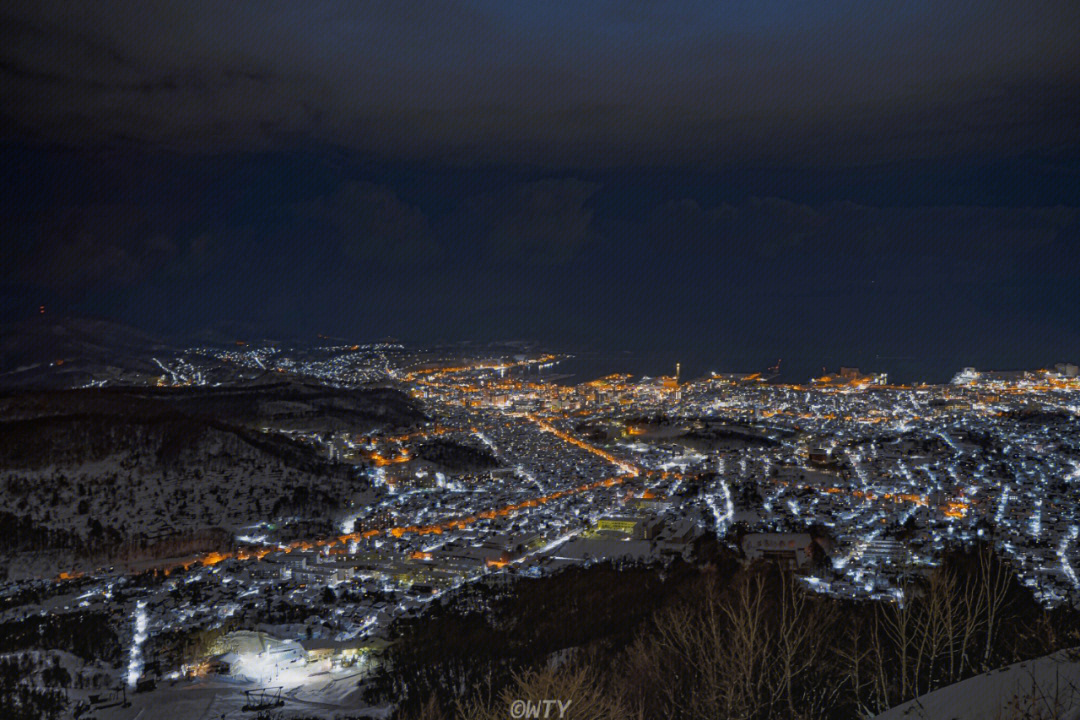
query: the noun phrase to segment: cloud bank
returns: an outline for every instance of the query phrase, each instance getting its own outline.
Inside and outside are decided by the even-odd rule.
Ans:
[[[650,3],[637,1],[592,3],[418,2],[181,2],[142,0],[83,3],[37,0],[8,3],[0,16],[0,82],[5,136],[74,146],[119,144],[200,152],[273,149],[313,141],[341,146],[380,158],[576,167],[738,163],[867,163],[968,153],[1015,153],[1075,146],[1080,104],[1079,5],[1072,1],[959,3],[860,2],[808,3],[791,0]]]

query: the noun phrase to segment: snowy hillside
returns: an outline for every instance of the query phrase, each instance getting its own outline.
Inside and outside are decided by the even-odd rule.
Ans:
[[[983,674],[927,694],[878,715],[874,720],[1010,720],[1031,719],[1080,720],[1080,654],[1073,650],[1060,652],[1030,661],[1019,663]]]

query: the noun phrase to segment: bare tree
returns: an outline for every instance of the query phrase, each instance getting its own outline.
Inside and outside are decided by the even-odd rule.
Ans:
[[[983,599],[981,603],[985,611],[985,639],[981,670],[985,671],[991,668],[991,654],[996,638],[995,634],[1007,605],[1009,585],[1013,577],[988,546],[980,550],[978,554],[980,589]]]
[[[850,622],[846,623],[843,638],[836,651],[840,667],[850,683],[851,695],[855,700],[862,715],[869,716],[876,715],[881,705],[870,700],[877,696],[876,676],[871,670],[875,656],[872,636],[862,616],[854,615]]]
[[[634,716],[629,714],[619,698],[601,686],[592,670],[582,668],[568,668],[552,671],[530,671],[514,675],[514,683],[502,691],[493,699],[474,698],[459,704],[456,716],[462,720],[503,720],[509,716],[514,716],[515,704],[547,708],[549,717],[558,708],[565,708],[565,717],[577,720],[634,720]],[[542,709],[539,716],[544,716]]]
[[[826,660],[826,650],[831,639],[829,631],[837,616],[837,606],[809,596],[806,591],[796,585],[796,579],[789,573],[784,573],[780,582],[780,599],[779,622],[775,646],[776,665],[780,668],[780,694],[786,699],[789,718],[820,715],[833,698],[831,693],[821,691],[831,686],[835,692],[836,682],[822,684],[808,681],[816,674],[813,670],[821,670]]]

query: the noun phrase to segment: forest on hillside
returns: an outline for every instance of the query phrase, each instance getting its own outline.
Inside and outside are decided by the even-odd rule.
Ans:
[[[1071,608],[1044,609],[1017,580],[1010,567],[987,547],[949,554],[929,575],[911,575],[895,602],[854,602],[812,593],[800,579],[768,562],[742,566],[720,555],[702,566],[676,564],[665,570],[606,566],[570,570],[544,580],[526,580],[507,586],[478,586],[429,616],[400,624],[387,671],[369,687],[369,695],[399,698],[401,720],[501,719],[514,699],[572,698],[577,717],[605,719],[714,718],[831,720],[868,717],[928,692],[990,670],[1080,644],[1080,613]]]

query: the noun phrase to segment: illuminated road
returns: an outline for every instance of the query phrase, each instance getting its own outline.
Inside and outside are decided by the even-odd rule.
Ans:
[[[284,547],[245,548],[228,552],[211,552],[181,561],[173,560],[156,566],[149,564],[143,568],[167,571],[180,567],[187,568],[199,563],[205,566],[216,564],[228,559],[246,560],[261,559],[270,555],[289,553],[295,550],[328,549],[346,545],[350,542],[386,535],[399,538],[407,534],[435,535],[469,526],[480,520],[511,516],[523,511],[560,499],[622,484],[627,480],[646,474],[667,477],[675,473],[646,471],[631,462],[618,458],[607,451],[557,428],[550,423],[532,414],[521,414],[514,417],[524,417],[546,432],[573,446],[603,459],[622,471],[622,475],[609,477],[589,483],[540,495],[520,502],[463,516],[449,518],[433,524],[421,525],[406,525],[348,533],[334,537],[295,541]],[[870,502],[880,501],[926,505],[928,499],[922,495],[885,493],[880,495],[853,489],[847,490],[835,487],[815,488],[827,494],[843,493]],[[941,507],[945,515],[954,518],[963,517],[969,509],[966,503],[953,501]],[[429,431],[422,431],[390,439],[397,442],[414,439],[425,434],[441,434],[449,431],[445,427],[437,426]],[[401,454],[390,459],[380,455],[372,458],[378,466],[409,460],[409,453],[403,450]],[[59,581],[83,576],[80,572],[64,573],[56,577]],[[713,510],[718,517],[729,517],[730,509],[725,502],[725,511]],[[778,481],[778,484],[807,488],[814,486]]]
[[[296,541],[285,547],[246,548],[228,552],[210,552],[183,562],[175,561],[152,568],[166,572],[179,567],[188,568],[198,563],[207,566],[216,564],[229,559],[245,560],[260,559],[270,555],[320,548],[329,548],[379,536],[387,535],[399,538],[407,534],[427,535],[437,534],[466,527],[480,520],[504,517],[560,499],[589,492],[600,488],[621,485],[626,479],[640,476],[641,470],[637,466],[617,458],[598,447],[572,436],[533,416],[527,417],[541,428],[568,443],[602,458],[623,470],[625,474],[537,496],[524,501],[470,515],[447,519],[436,524],[399,526],[383,529],[373,529],[326,538]],[[70,573],[64,572],[57,577],[57,581],[80,577],[82,573]]]
[[[531,414],[524,415],[543,430],[552,434],[565,442],[598,456],[615,465],[634,478],[641,474],[641,469],[633,464],[615,457],[609,453],[591,444],[572,436]]]
[[[433,524],[397,526],[383,529],[372,529],[326,538],[295,541],[284,547],[245,548],[228,552],[212,552],[183,561],[173,561],[153,568],[167,572],[178,567],[188,568],[197,563],[206,566],[216,564],[228,559],[244,560],[261,559],[269,555],[321,548],[327,549],[346,545],[350,542],[386,535],[399,538],[407,534],[435,535],[469,526],[478,521],[510,516],[563,498],[590,492],[596,489],[624,484],[625,480],[640,477],[644,471],[639,466],[617,457],[605,450],[555,427],[551,423],[532,414],[515,415],[526,418],[543,431],[551,434],[564,442],[603,459],[622,471],[622,475],[609,477],[589,483],[540,495],[520,502],[482,511],[474,514],[449,518]],[[909,502],[918,505],[927,505],[927,498],[912,494],[888,494],[877,495],[862,491],[829,487],[819,489],[828,494],[845,493],[870,502],[880,501]],[[398,456],[388,457],[375,453],[369,458],[379,466],[408,461],[411,457],[404,448]],[[427,434],[441,434],[448,432],[447,428],[438,425],[432,429],[388,439],[397,442],[411,440]],[[961,517],[969,511],[965,503],[951,502],[943,507],[944,514],[950,517]],[[81,573],[61,573],[56,580],[63,580],[81,576]],[[458,371],[456,369],[442,369],[438,372]],[[717,514],[726,516],[726,512]]]

